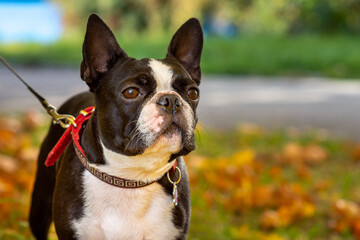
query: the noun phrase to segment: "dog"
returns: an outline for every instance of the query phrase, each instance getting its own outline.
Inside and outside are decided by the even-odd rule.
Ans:
[[[59,108],[59,113],[67,113],[75,116],[82,110],[91,106],[95,107],[85,124],[76,128],[79,132],[79,147],[70,143],[61,155],[55,166],[47,167],[43,164],[51,151],[65,132],[59,125],[52,125],[40,149],[29,218],[30,227],[36,239],[47,239],[49,228],[53,220],[58,239],[142,239],[185,239],[188,233],[190,217],[190,193],[186,167],[182,157],[195,149],[194,131],[198,121],[196,110],[199,100],[199,87],[201,79],[200,62],[203,44],[203,35],[201,26],[198,20],[193,18],[184,23],[173,36],[164,59],[160,60],[146,58],[138,60],[128,56],[118,43],[110,29],[96,14],[89,16],[82,52],[81,77],[89,87],[89,91],[73,96]],[[108,183],[113,181],[122,182],[122,188]]]

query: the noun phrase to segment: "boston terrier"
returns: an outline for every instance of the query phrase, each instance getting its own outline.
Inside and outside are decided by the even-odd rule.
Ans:
[[[64,129],[57,125],[52,125],[42,145],[39,156],[29,219],[31,229],[36,239],[47,239],[49,228],[53,220],[58,239],[97,239],[124,239],[135,240],[152,239],[156,240],[185,239],[189,230],[190,208],[189,182],[183,156],[195,149],[194,132],[198,120],[196,110],[199,100],[199,87],[201,76],[200,64],[203,42],[203,34],[199,21],[193,18],[184,23],[173,36],[164,59],[159,60],[146,58],[138,60],[128,56],[119,45],[110,29],[97,15],[91,15],[88,20],[87,28],[83,46],[83,59],[81,65],[81,77],[89,87],[90,91],[76,95],[62,105],[58,112],[77,116],[82,109],[94,106],[88,120],[81,126],[73,127],[79,131],[79,147],[75,144],[73,138],[53,167],[46,167],[44,163],[48,155],[64,133]]]

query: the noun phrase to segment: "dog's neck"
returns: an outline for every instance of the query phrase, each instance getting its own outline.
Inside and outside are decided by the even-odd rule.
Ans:
[[[147,182],[156,181],[166,174],[171,168],[175,161],[169,161],[171,154],[166,147],[163,147],[161,141],[156,142],[154,145],[146,149],[141,155],[133,156],[127,156],[113,151],[106,147],[101,139],[98,129],[96,119],[96,112],[93,117],[90,118],[85,128],[81,137],[81,144],[90,164],[94,164],[99,170],[111,175],[126,179]]]
[[[98,131],[98,128],[96,120],[96,115],[97,115],[96,111],[95,111],[92,116],[87,122],[82,134],[80,137],[81,138],[80,142],[86,156],[89,163],[95,164],[102,165],[106,164],[100,143],[100,139]]]

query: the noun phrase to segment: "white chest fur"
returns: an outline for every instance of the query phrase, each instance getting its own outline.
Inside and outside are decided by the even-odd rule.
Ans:
[[[146,187],[137,189],[127,189],[117,188],[107,184],[99,180],[93,176],[86,170],[83,175],[84,187],[84,194],[85,204],[83,212],[83,217],[72,222],[75,231],[79,239],[84,239],[88,240],[95,239],[106,239],[111,240],[119,239],[126,240],[175,239],[179,232],[174,225],[172,221],[172,213],[173,205],[171,197],[163,191],[162,187],[157,182]]]

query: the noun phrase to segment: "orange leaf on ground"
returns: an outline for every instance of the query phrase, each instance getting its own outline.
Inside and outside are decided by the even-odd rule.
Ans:
[[[310,179],[311,177],[310,171],[307,166],[306,166],[303,164],[296,166],[296,173],[299,178],[304,179]]]
[[[38,157],[39,152],[39,148],[29,147],[25,147],[20,150],[17,156],[21,161],[29,162],[36,161]]]
[[[269,185],[265,186],[261,186],[255,187],[252,193],[253,197],[253,205],[256,207],[261,207],[272,206],[275,197],[274,194],[274,187],[273,187]]]
[[[339,216],[343,218],[350,219],[357,217],[360,213],[360,209],[358,205],[355,203],[351,201],[340,199],[334,203],[333,208],[335,212]]]
[[[252,164],[255,158],[255,152],[249,149],[245,149],[247,150],[241,150],[237,152],[231,157],[230,161],[238,167],[242,167],[243,166]]]
[[[310,217],[314,216],[316,209],[315,205],[313,203],[307,202],[303,202],[300,210],[300,215],[303,217]]]
[[[6,152],[10,152],[12,153],[16,151],[19,147],[19,141],[17,135],[13,131],[6,129],[0,129],[0,151]]]
[[[5,179],[0,178],[0,198],[4,198],[10,196],[11,196],[12,193],[14,189],[14,185],[10,182],[5,180]]]
[[[291,164],[295,164],[303,162],[303,147],[297,143],[293,142],[289,142],[291,143],[287,143],[283,148],[281,156],[281,159],[283,163]]]
[[[17,170],[18,166],[16,161],[17,160],[13,158],[2,154],[0,154],[0,172],[3,171],[7,173],[13,173]]]
[[[260,219],[260,223],[262,228],[267,229],[277,228],[283,226],[278,212],[273,210],[267,210],[261,215]]]
[[[270,175],[274,178],[280,178],[282,177],[282,173],[283,171],[281,167],[279,166],[274,166],[272,167],[271,167],[269,171]]]
[[[352,154],[355,161],[360,161],[360,143],[358,143],[354,148]]]
[[[316,181],[314,185],[314,189],[317,191],[325,191],[329,189],[332,185],[332,182],[329,180],[318,180],[320,181]]]
[[[329,222],[329,226],[335,231],[340,233],[349,230],[353,231],[356,236],[358,237],[360,233],[359,231],[360,229],[360,208],[358,204],[354,202],[347,200],[341,199],[339,199],[334,202],[332,210],[333,210],[333,215]]]
[[[319,164],[324,162],[328,158],[328,154],[326,150],[322,147],[318,145],[314,144],[313,144],[306,146],[304,150],[304,157],[306,162],[310,164]]]

